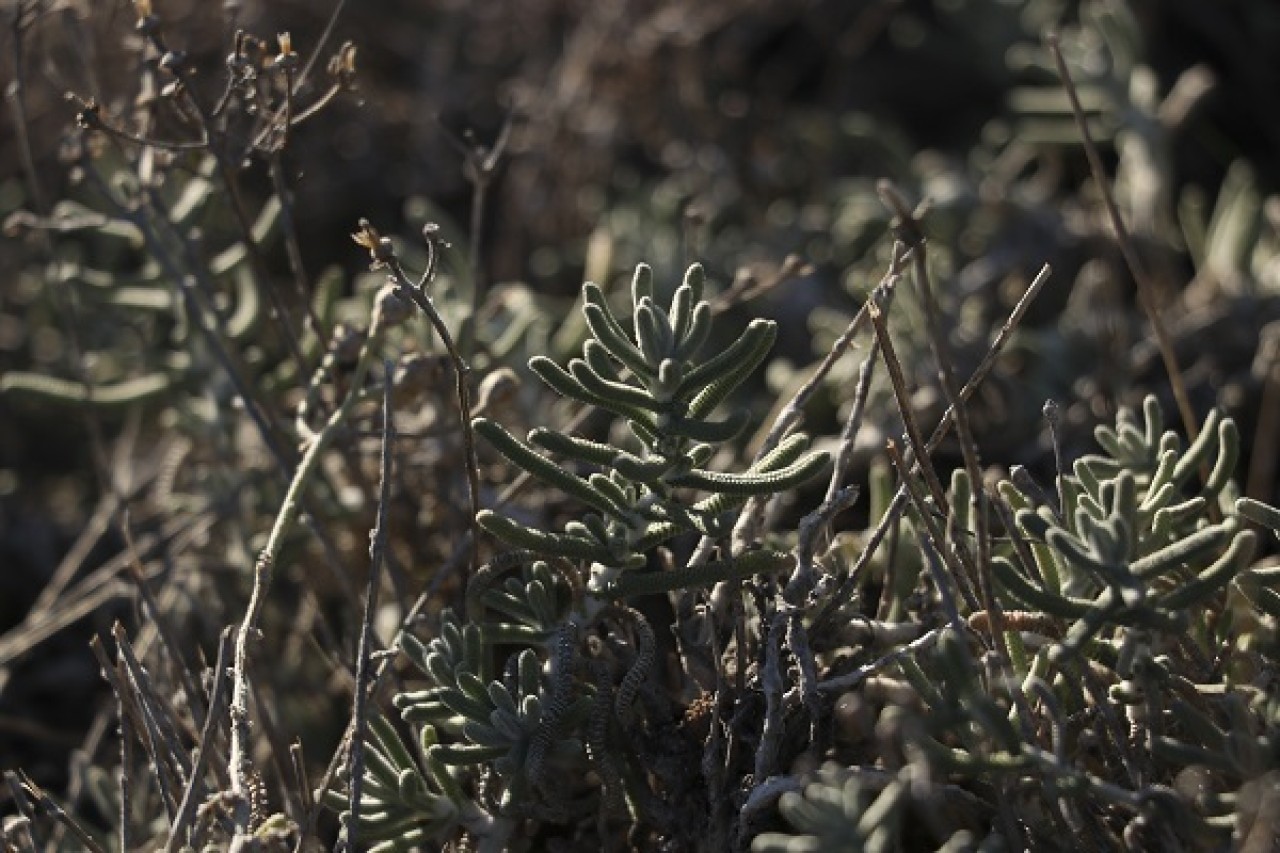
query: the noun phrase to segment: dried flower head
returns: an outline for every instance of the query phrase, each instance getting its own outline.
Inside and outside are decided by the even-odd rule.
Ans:
[[[277,42],[279,49],[279,53],[272,61],[272,67],[279,70],[292,71],[296,69],[299,62],[298,54],[293,50],[291,33],[285,32],[277,34]]]
[[[360,230],[352,235],[354,241],[369,252],[372,260],[371,269],[383,269],[396,257],[390,238],[383,237],[365,218],[359,221]]]
[[[151,0],[134,0],[134,6],[137,17],[136,30],[144,36],[152,36],[157,33],[160,27],[160,19],[154,12]]]
[[[340,88],[348,91],[355,88],[356,61],[357,49],[353,42],[347,41],[339,48],[330,59],[327,68],[329,74]]]

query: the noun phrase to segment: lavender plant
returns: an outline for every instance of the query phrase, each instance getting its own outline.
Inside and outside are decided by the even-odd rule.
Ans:
[[[436,637],[426,644],[405,632],[397,643],[431,685],[424,690],[400,692],[394,702],[406,722],[443,738],[423,752],[441,792],[465,785],[477,791],[470,801],[488,822],[465,827],[485,849],[499,849],[521,817],[559,825],[596,813],[606,838],[608,821],[656,821],[651,803],[658,798],[642,767],[636,744],[673,713],[671,700],[656,682],[654,628],[629,602],[633,598],[767,573],[788,564],[787,554],[765,549],[731,558],[646,572],[651,553],[683,532],[724,538],[739,508],[749,497],[779,493],[809,480],[829,461],[825,452],[806,452],[807,438],[795,434],[742,473],[723,473],[706,468],[719,447],[733,440],[750,421],[744,408],[717,418],[714,412],[766,357],[776,332],[772,321],[754,320],[736,341],[708,359],[698,359],[712,322],[701,266],[691,266],[665,310],[655,301],[651,270],[641,264],[632,279],[633,331],[627,334],[595,284],[585,284],[583,313],[591,333],[580,358],[563,368],[542,356],[529,365],[553,390],[613,415],[626,425],[638,446],[627,448],[540,426],[523,442],[491,418],[476,418],[474,430],[513,463],[588,509],[558,531],[544,530],[487,509],[477,516],[481,527],[518,549],[484,565],[468,585],[466,622],[446,610]],[[408,849],[424,832],[441,841],[462,827],[427,810],[414,820],[419,805],[391,791],[386,768],[369,767],[362,808],[371,834],[382,826],[415,827],[411,834],[385,840],[379,850]]]
[[[874,741],[852,751],[837,738],[836,752],[862,760],[776,781],[773,796],[789,831],[765,830],[751,845],[759,853],[792,849],[976,849],[1000,836],[1047,849],[1064,829],[1099,849],[1238,844],[1269,831],[1260,809],[1279,767],[1276,705],[1260,669],[1275,645],[1274,570],[1252,564],[1258,541],[1248,521],[1280,528],[1280,513],[1260,502],[1241,498],[1232,477],[1240,441],[1233,421],[1214,410],[1189,445],[1164,428],[1158,403],[1148,396],[1141,420],[1127,409],[1095,435],[1104,452],[1083,456],[1046,491],[1021,473],[985,497],[1006,524],[1004,535],[981,546],[973,509],[978,499],[964,470],[952,477],[944,550],[990,553],[990,576],[967,578],[974,588],[991,590],[977,609],[962,591],[964,562],[941,561],[929,535],[919,537],[921,556],[907,554],[884,569],[890,578],[903,569],[919,578],[911,592],[887,578],[883,594],[903,597],[881,611],[894,614],[892,622],[868,623],[863,616],[843,632],[871,645],[879,635],[896,648],[873,663],[818,684],[822,692],[861,686],[840,700],[861,707],[880,703]],[[930,526],[922,499],[912,514],[915,529]],[[1000,813],[1016,810],[1021,828],[1002,827]]]
[[[592,509],[560,532],[542,531],[487,510],[479,515],[480,525],[509,544],[538,553],[592,561],[587,584],[590,598],[603,601],[756,575],[783,556],[764,553],[732,563],[712,563],[649,576],[641,571],[648,552],[682,532],[692,531],[715,538],[727,534],[733,511],[752,496],[783,492],[813,477],[828,461],[824,453],[806,453],[807,439],[798,433],[743,473],[720,473],[705,468],[719,446],[733,440],[747,426],[750,412],[739,408],[716,420],[712,413],[764,360],[777,333],[774,322],[755,319],[735,342],[705,361],[695,359],[711,329],[711,305],[704,297],[704,273],[700,265],[690,267],[666,310],[655,302],[651,269],[640,264],[632,280],[633,333],[629,335],[615,317],[597,285],[585,284],[583,312],[592,335],[583,346],[583,358],[571,360],[566,370],[545,357],[532,358],[529,367],[558,393],[620,417],[639,444],[639,452],[545,428],[534,429],[523,443],[494,421],[478,418],[474,428],[512,462],[558,490],[583,502]],[[594,470],[584,476],[538,452],[542,450]],[[687,497],[691,490],[710,494],[697,502]]]

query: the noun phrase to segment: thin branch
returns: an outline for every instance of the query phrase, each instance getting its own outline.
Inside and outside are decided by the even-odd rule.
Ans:
[[[120,554],[84,578],[47,611],[29,614],[22,624],[0,637],[0,685],[4,683],[3,669],[49,637],[92,612],[101,605],[125,593],[129,586],[114,577],[129,563],[129,554]],[[211,513],[192,518],[169,522],[158,533],[144,537],[139,546],[140,556],[172,541],[177,551],[207,533],[218,519]]]
[[[765,658],[759,674],[761,688],[766,702],[764,719],[754,765],[754,779],[762,782],[774,774],[784,732],[783,709],[782,704],[785,685],[781,665],[781,651],[783,635],[789,616],[789,612],[779,612],[772,615],[765,640]]]
[[[133,537],[128,508],[126,506],[121,515],[119,526],[124,539],[126,552],[130,557],[129,574],[168,654],[172,660],[196,726],[202,726],[205,721],[202,695],[197,688],[166,616],[161,610],[148,584],[145,569],[138,555]]]
[[[929,450],[914,414],[904,374],[880,307],[871,301],[868,306],[872,325],[881,348],[881,356],[888,370],[899,411],[912,449],[938,512],[945,514],[948,509],[945,491],[929,456]]]
[[[17,810],[26,820],[25,825],[20,823],[11,829],[7,820],[0,832],[0,840],[20,846],[13,849],[33,853],[36,849],[31,832],[36,816],[16,771],[4,770],[4,777]]]
[[[756,451],[754,462],[758,462],[761,457],[773,450],[799,418],[801,410],[818,390],[837,362],[852,346],[854,340],[868,320],[870,308],[880,300],[886,299],[896,286],[909,254],[909,249],[899,243],[894,246],[889,268],[842,334],[833,344],[824,358],[803,385],[793,396],[774,420],[769,432]]]
[[[29,123],[26,111],[25,95],[26,85],[24,42],[25,32],[34,22],[24,20],[27,4],[19,0],[13,3],[13,19],[11,27],[13,44],[13,79],[6,92],[13,114],[13,123],[32,206],[41,216],[48,212],[36,168],[31,144]]]
[[[1199,427],[1173,347],[1172,341],[1161,317],[1156,290],[1136,251],[1131,237],[1119,211],[1100,156],[1090,133],[1076,87],[1061,51],[1059,37],[1056,32],[1049,32],[1043,37],[1051,53],[1067,94],[1094,181],[1097,185],[1122,254],[1136,284],[1139,301],[1151,324],[1189,442],[1194,441],[1198,434]]]
[[[175,777],[179,779],[189,771],[189,763],[175,723],[175,713],[171,704],[156,690],[148,672],[133,649],[123,625],[117,621],[112,628],[112,633],[138,697],[139,706],[165,748],[163,754],[165,764],[173,768]],[[162,757],[158,752],[157,761]]]
[[[971,612],[978,610],[980,605],[957,558],[946,547],[945,538],[938,524],[934,509],[929,506],[915,479],[911,475],[910,468],[898,450],[895,442],[891,439],[886,442],[886,452],[898,475],[899,479],[915,507],[925,532],[918,534],[922,553],[932,574],[949,621],[958,631],[961,627],[959,613],[948,584],[944,583],[946,576],[933,558],[940,557],[945,562],[957,589]]]
[[[275,318],[282,331],[282,336],[291,357],[296,363],[299,377],[308,374],[307,365],[289,308],[276,282],[268,270],[262,249],[253,233],[254,224],[249,218],[232,165],[222,154],[214,151],[219,175],[226,190],[232,212],[240,233],[240,240],[247,250],[251,270],[260,290],[266,293],[275,313]],[[304,299],[303,305],[309,305],[309,301]]]
[[[860,494],[860,489],[856,484],[835,492],[814,510],[802,518],[797,530],[797,544],[793,550],[796,566],[785,587],[784,598],[790,605],[801,606],[817,582],[814,567],[817,534],[829,524],[834,517],[854,503]]]
[[[849,414],[843,427],[838,447],[833,460],[833,469],[824,498],[824,503],[834,500],[851,463],[872,381],[879,352],[879,340],[873,340],[869,352],[859,369],[857,382]]]
[[[76,122],[83,129],[100,131],[120,142],[125,142],[142,147],[179,152],[206,150],[210,147],[207,136],[197,140],[180,141],[159,139],[142,136],[117,125],[104,118],[98,105],[93,99],[82,99],[77,96],[73,96],[81,105],[81,110],[77,113]]]
[[[803,384],[776,415],[768,432],[755,451],[752,465],[772,450],[800,419],[802,409],[819,389],[838,361],[852,346],[854,340],[868,319],[868,305],[890,293],[896,285],[907,256],[907,250],[899,244],[895,244],[889,268],[840,337],[835,341],[822,361]],[[750,499],[740,512],[733,534],[736,542],[747,543],[754,539],[753,528],[764,507],[764,500],[758,497]],[[703,536],[687,564],[695,565],[707,561],[715,542],[711,537]]]
[[[970,480],[977,552],[976,558],[963,561],[975,570],[979,596],[988,615],[992,646],[999,654],[1002,668],[1007,669],[1011,658],[1005,633],[1003,610],[995,594],[990,564],[989,503],[983,481],[976,440],[969,422],[966,403],[958,399],[953,358],[930,276],[927,258],[927,243],[922,242],[913,261],[913,271],[925,308],[929,337],[937,366],[940,385],[951,410],[955,413],[955,424],[966,472]],[[1020,684],[1010,677],[1009,689],[1026,736],[1030,738],[1030,713]],[[960,551],[963,559],[967,554],[966,544],[959,536],[955,536],[954,547]]]
[[[470,131],[460,138],[446,129],[445,138],[464,157],[464,175],[472,187],[472,201],[469,230],[469,263],[472,288],[470,312],[460,331],[460,347],[463,358],[469,360],[474,353],[477,319],[486,296],[487,282],[482,270],[482,241],[484,220],[489,189],[496,177],[510,137],[512,126],[512,116],[508,114],[494,143],[487,147],[476,142]]]
[[[106,853],[105,849],[96,840],[49,795],[25,774],[20,771],[23,789],[35,799],[38,807],[46,813],[52,815],[55,820],[69,831],[83,845],[83,849],[91,853]]]
[[[850,690],[868,678],[905,657],[927,648],[937,641],[942,628],[934,628],[913,641],[895,648],[880,658],[853,671],[840,676],[836,676],[819,683],[817,689],[824,693],[841,693]]]
[[[218,648],[208,711],[201,733],[199,743],[192,753],[192,767],[165,848],[165,853],[176,853],[188,839],[184,837],[184,833],[195,817],[202,789],[203,775],[215,734],[220,727],[223,706],[226,696],[227,672],[226,667],[231,654],[233,638],[232,632],[229,627],[222,632]]]
[[[363,398],[362,390],[381,336],[382,323],[379,311],[375,309],[370,331],[365,340],[352,373],[346,397],[310,442],[291,481],[267,542],[255,563],[253,587],[244,618],[237,632],[232,672],[233,688],[231,706],[231,750],[229,758],[232,793],[238,798],[234,815],[238,836],[248,836],[252,830],[248,805],[254,771],[249,749],[249,712],[248,705],[250,689],[248,674],[249,644],[258,633],[258,624],[284,540],[298,519],[307,487],[319,468],[319,463],[328,447],[341,432],[357,401]]]
[[[353,706],[354,729],[349,756],[350,806],[345,828],[345,850],[358,851],[358,835],[364,771],[364,743],[369,687],[374,674],[370,666],[373,623],[376,611],[387,539],[387,516],[393,476],[393,450],[395,438],[392,404],[394,367],[389,360],[384,363],[383,432],[381,452],[379,498],[375,525],[371,533],[370,553],[371,565],[361,626],[356,669],[356,685]]]
[[[331,37],[336,28],[337,22],[347,4],[347,0],[338,0],[328,18],[324,29],[316,42],[306,63],[294,82],[294,92],[300,91],[313,71],[325,44]]]
[[[324,343],[329,333],[314,309],[308,290],[308,280],[297,231],[290,193],[284,177],[283,152],[275,151],[270,158],[270,172],[274,192],[281,206],[281,228],[286,249],[286,254],[300,303],[303,307],[306,318],[318,342]]]
[[[815,619],[810,630],[813,634],[821,631],[853,590],[876,548],[905,507],[908,499],[905,485],[900,485],[892,501],[869,538],[866,547],[848,576]],[[962,403],[968,400],[989,374],[1001,352],[1047,281],[1051,270],[1046,264],[1039,272],[1004,323],[971,377],[956,395],[957,402]],[[953,409],[948,407],[925,446],[926,452],[932,452],[948,433],[952,426],[955,417]]]
[[[208,344],[212,355],[228,376],[267,448],[282,471],[287,473],[292,468],[288,453],[280,446],[268,414],[254,395],[220,336],[209,324],[204,307],[195,294],[197,280],[194,275],[185,274],[178,262],[169,254],[154,227],[155,222],[169,222],[154,193],[148,193],[146,198],[160,216],[148,217],[141,208],[135,208],[117,198],[107,182],[88,158],[82,158],[81,164],[96,187],[116,210],[117,215],[138,227],[142,233],[148,250],[164,269],[170,282],[176,289],[197,330]]]
[[[759,281],[752,273],[736,276],[732,285],[726,290],[714,297],[710,303],[713,313],[720,313],[734,306],[760,297],[770,292],[791,279],[811,274],[815,268],[798,255],[793,254],[785,257],[782,263],[775,272],[763,281]]]
[[[478,567],[478,530],[476,517],[479,513],[479,476],[474,433],[472,429],[469,375],[470,367],[462,357],[451,333],[424,289],[434,277],[441,247],[437,227],[430,223],[422,229],[429,251],[429,265],[416,285],[409,278],[387,239],[379,236],[366,221],[362,221],[362,230],[356,241],[370,249],[376,265],[382,265],[389,269],[398,295],[418,307],[428,319],[444,345],[454,368],[456,397],[460,416],[469,494],[469,527],[471,535],[471,547],[468,571],[462,579],[461,587],[465,590],[469,574]]]

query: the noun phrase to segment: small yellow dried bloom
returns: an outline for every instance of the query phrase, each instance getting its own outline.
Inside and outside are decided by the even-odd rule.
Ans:
[[[390,261],[394,259],[395,253],[390,239],[382,236],[365,218],[359,221],[360,230],[352,235],[353,241],[369,252],[373,262],[370,268],[377,269],[387,266]]]
[[[292,71],[297,68],[299,61],[298,55],[293,51],[291,33],[286,32],[277,34],[279,53],[271,62],[272,68]]]

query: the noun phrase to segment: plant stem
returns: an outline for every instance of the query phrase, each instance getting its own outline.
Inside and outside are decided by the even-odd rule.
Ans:
[[[362,347],[345,398],[307,447],[290,483],[267,542],[255,563],[252,593],[244,618],[236,634],[232,670],[230,774],[232,792],[237,798],[234,815],[238,839],[251,833],[248,797],[254,772],[249,747],[249,681],[248,676],[249,644],[258,631],[257,627],[271,582],[273,570],[279,558],[284,540],[294,527],[300,513],[304,494],[327,448],[341,431],[356,402],[362,398],[361,391],[370,368],[379,337],[376,332],[380,324],[376,313],[369,334]]]
[[[345,850],[358,851],[358,836],[364,768],[364,743],[369,688],[375,674],[369,664],[373,635],[372,624],[375,616],[386,546],[388,506],[390,499],[395,434],[391,402],[392,395],[393,367],[389,361],[384,364],[383,431],[381,452],[379,500],[375,525],[371,533],[370,553],[371,563],[357,656],[355,693],[353,707],[354,732],[349,755],[350,809],[345,829]]]
[[[1061,51],[1059,37],[1055,32],[1045,34],[1045,41],[1051,53],[1069,99],[1092,175],[1097,185],[1123,257],[1136,283],[1139,301],[1151,324],[1189,442],[1196,440],[1199,425],[1195,416],[1171,340],[1159,311],[1155,289],[1137,253],[1106,178],[1106,173],[1096,146],[1089,131],[1077,90]]]

